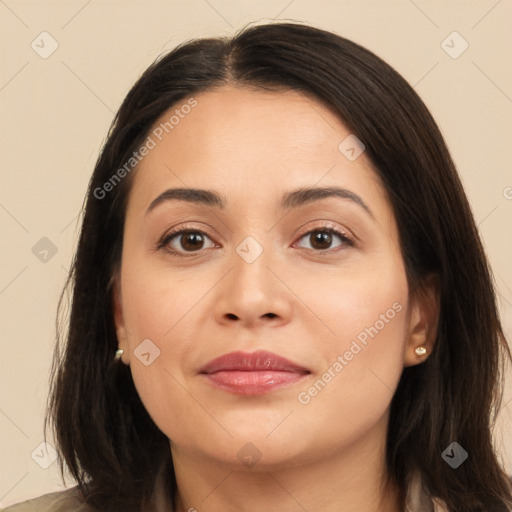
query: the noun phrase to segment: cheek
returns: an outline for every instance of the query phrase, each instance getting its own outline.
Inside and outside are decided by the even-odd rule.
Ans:
[[[408,301],[408,287],[405,270],[399,257],[382,256],[366,264],[342,265],[334,270],[300,275],[290,273],[286,278],[304,306],[301,322],[308,326],[311,341],[320,339],[321,343],[316,343],[318,349],[326,346],[339,352],[348,350],[352,341],[357,338],[363,344],[375,339],[379,343],[372,343],[375,352],[380,353],[393,345],[403,347],[406,322],[406,309]],[[316,328],[317,336],[313,335]]]
[[[325,286],[321,304],[317,304],[317,310],[322,312],[322,318],[335,334],[330,336],[330,341],[317,346],[322,352],[325,365],[310,385],[300,390],[297,400],[306,418],[314,418],[311,427],[312,432],[319,423],[325,425],[323,442],[327,450],[330,443],[343,438],[347,443],[380,422],[386,414],[403,370],[403,359],[407,329],[407,314],[408,288],[405,274],[400,263],[394,264],[391,259],[386,266],[380,266],[379,271],[351,272]]]
[[[390,258],[381,264],[359,270],[339,271],[335,275],[317,282],[315,289],[308,280],[300,291],[302,297],[311,310],[319,312],[318,318],[309,317],[309,338],[316,339],[315,350],[322,355],[319,359],[322,363],[312,385],[301,390],[297,401],[308,408],[310,416],[320,418],[328,424],[341,420],[349,428],[353,428],[355,423],[375,420],[383,414],[389,405],[402,373],[408,324],[407,314],[408,288],[406,276],[401,261],[396,258]],[[326,335],[321,337],[313,335],[315,328]]]
[[[170,343],[178,352],[181,348],[179,340],[186,341],[195,312],[203,297],[211,286],[211,280],[201,271],[192,273],[173,270],[162,259],[128,246],[126,248],[126,257],[123,261],[121,277],[122,295],[122,309],[132,352],[142,340],[149,338],[162,350]]]
[[[188,375],[186,371],[197,339],[198,313],[204,304],[201,300],[212,286],[203,272],[182,275],[178,272],[170,272],[134,251],[127,251],[121,274],[122,306],[130,357],[130,368],[136,389],[146,409],[155,423],[170,439],[194,437],[196,426],[198,436],[204,435],[202,418],[189,422],[194,403],[186,389]]]
[[[181,363],[190,349],[186,342],[189,338],[179,334],[182,324],[186,326],[186,313],[195,297],[186,298],[190,292],[186,289],[172,288],[173,293],[169,293],[168,287],[160,280],[153,280],[146,272],[144,280],[125,279],[123,291],[123,310],[127,327],[127,335],[130,358],[130,368],[135,387],[144,406],[156,425],[171,439],[181,430],[181,426],[189,413],[190,400],[183,388],[184,380]],[[186,428],[194,430],[194,422]]]

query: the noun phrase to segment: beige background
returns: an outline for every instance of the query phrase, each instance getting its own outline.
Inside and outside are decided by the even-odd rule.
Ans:
[[[390,63],[417,89],[442,129],[462,177],[493,268],[500,297],[501,312],[507,334],[512,338],[512,172],[512,131],[511,0],[489,1],[303,1],[299,0],[257,1],[213,0],[128,2],[95,0],[40,1],[0,0],[1,47],[0,94],[2,129],[0,220],[2,242],[0,276],[1,345],[0,378],[0,506],[61,488],[57,462],[44,469],[54,458],[38,447],[43,440],[42,425],[54,336],[54,321],[58,297],[69,267],[77,232],[77,217],[97,154],[114,113],[133,82],[158,54],[189,38],[212,35],[229,35],[249,21],[283,18],[305,21],[347,37],[369,48]],[[512,388],[508,380],[504,406],[500,412],[496,443],[507,470],[512,474]],[[455,30],[470,46],[457,58],[452,58],[440,45]],[[45,236],[57,247],[57,254],[48,253],[44,263],[31,250]],[[464,41],[455,35],[447,39],[452,55],[462,50]],[[43,59],[30,45],[43,54],[51,49],[52,40],[40,32],[47,31],[59,46],[53,54]]]

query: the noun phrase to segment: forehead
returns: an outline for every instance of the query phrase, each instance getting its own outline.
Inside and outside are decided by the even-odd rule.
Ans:
[[[354,190],[356,194],[379,195],[384,200],[384,190],[377,175],[364,154],[351,162],[340,149],[340,144],[352,135],[336,114],[319,101],[300,92],[287,90],[271,91],[226,86],[187,98],[169,109],[159,118],[150,131],[154,146],[143,159],[136,170],[132,194],[137,196],[137,201],[146,205],[166,188],[179,187],[207,188],[218,190],[225,196],[242,196],[245,203],[257,202],[261,205],[261,198],[275,192],[276,201],[284,191],[299,187],[340,185]]]

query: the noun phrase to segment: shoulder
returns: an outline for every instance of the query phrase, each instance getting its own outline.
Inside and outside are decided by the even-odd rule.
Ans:
[[[1,512],[98,512],[96,509],[85,503],[81,498],[79,494],[78,486],[64,490],[47,494],[16,504],[10,506],[1,510]]]

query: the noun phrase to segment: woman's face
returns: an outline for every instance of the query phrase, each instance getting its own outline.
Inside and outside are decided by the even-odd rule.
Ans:
[[[124,364],[129,364],[138,393],[155,423],[172,442],[173,450],[240,465],[262,467],[310,462],[362,443],[371,448],[384,440],[390,403],[404,366],[417,363],[413,348],[421,343],[422,313],[410,300],[395,220],[384,189],[357,141],[331,111],[315,100],[295,92],[270,92],[228,87],[200,94],[170,109],[155,125],[146,152],[135,174],[127,208],[121,267],[116,294],[116,326]],[[177,196],[173,189],[192,189],[210,192]],[[256,351],[267,351],[294,364],[290,365],[268,355],[249,357]],[[228,358],[209,364],[227,353]],[[170,234],[187,229],[189,234]]]

